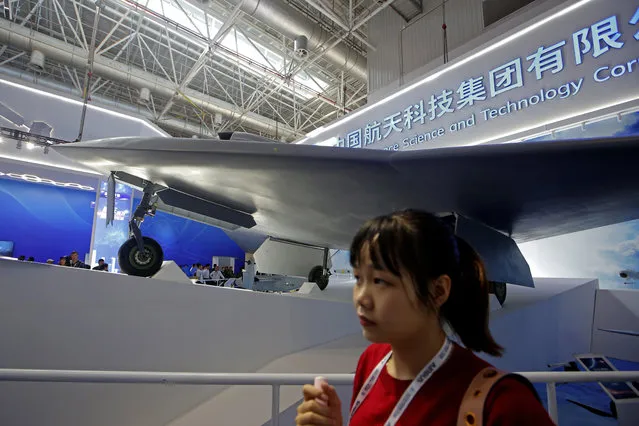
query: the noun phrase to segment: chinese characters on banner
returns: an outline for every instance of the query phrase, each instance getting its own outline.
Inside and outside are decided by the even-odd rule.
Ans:
[[[476,75],[462,82],[455,88],[446,88],[440,92],[431,94],[428,99],[422,99],[401,111],[397,111],[379,121],[375,120],[369,123],[363,128],[356,129],[343,136],[338,137],[336,146],[350,148],[361,148],[381,141],[397,133],[412,130],[415,126],[428,124],[436,121],[449,114],[480,103],[504,93],[524,86],[524,77],[542,80],[546,75],[562,73],[566,61],[574,61],[576,66],[581,65],[588,54],[596,59],[612,49],[621,49],[628,41],[624,41],[618,25],[618,17],[613,15],[573,33],[569,40],[560,40],[550,46],[541,46],[535,51],[526,56],[524,61],[520,56],[489,71],[486,80],[484,75]],[[628,22],[632,25],[639,25],[639,6]],[[639,41],[639,30],[631,37]]]

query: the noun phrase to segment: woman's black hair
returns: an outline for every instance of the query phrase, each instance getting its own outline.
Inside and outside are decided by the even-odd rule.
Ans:
[[[448,299],[440,308],[440,317],[450,325],[466,347],[476,352],[484,352],[491,355],[500,356],[504,349],[496,343],[489,330],[489,301],[488,284],[483,263],[473,248],[462,239],[454,235],[453,229],[441,219],[431,213],[409,209],[374,218],[365,223],[354,237],[350,250],[350,263],[356,268],[365,249],[375,268],[387,270],[397,276],[407,273],[413,280],[418,299],[427,306],[433,306],[430,283],[442,275],[448,275],[451,280],[451,287]]]

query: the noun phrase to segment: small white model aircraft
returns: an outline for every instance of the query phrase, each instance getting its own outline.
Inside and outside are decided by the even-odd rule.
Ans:
[[[110,176],[110,183],[118,180],[142,189],[144,196],[130,223],[131,237],[120,249],[119,258],[121,269],[128,274],[150,276],[159,270],[163,259],[162,249],[154,240],[142,236],[140,226],[145,216],[165,207],[175,212],[183,210],[215,219],[220,226],[228,229],[249,228],[270,236],[327,248],[346,249],[359,226],[369,218],[403,208],[418,208],[437,213],[449,220],[455,232],[474,246],[485,262],[489,281],[533,286],[530,270],[515,242],[523,242],[588,229],[639,218],[639,174],[625,164],[639,157],[639,141],[636,137],[469,146],[393,152],[384,150],[339,148],[278,143],[243,133],[224,133],[216,140],[163,138],[118,138],[58,145],[52,148],[71,159]]]

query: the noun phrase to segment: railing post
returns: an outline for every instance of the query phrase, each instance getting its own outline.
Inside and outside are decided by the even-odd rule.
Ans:
[[[553,422],[557,425],[559,424],[558,419],[558,410],[555,381],[546,383],[548,411],[549,415]]]
[[[271,426],[279,426],[279,422],[280,400],[280,385],[276,384],[272,384],[272,413]]]

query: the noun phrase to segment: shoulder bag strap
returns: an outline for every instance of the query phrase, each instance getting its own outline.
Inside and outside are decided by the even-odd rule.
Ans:
[[[497,382],[509,373],[498,370],[492,367],[487,367],[479,372],[474,378],[467,389],[460,406],[457,422],[457,426],[483,426],[483,413],[485,401],[491,389]]]
[[[459,411],[456,426],[483,426],[485,401],[491,390],[498,382],[507,377],[513,378],[525,384],[531,391],[537,400],[541,402],[540,398],[532,384],[524,377],[517,374],[504,372],[493,367],[486,367],[477,374],[469,386],[462,400]]]

